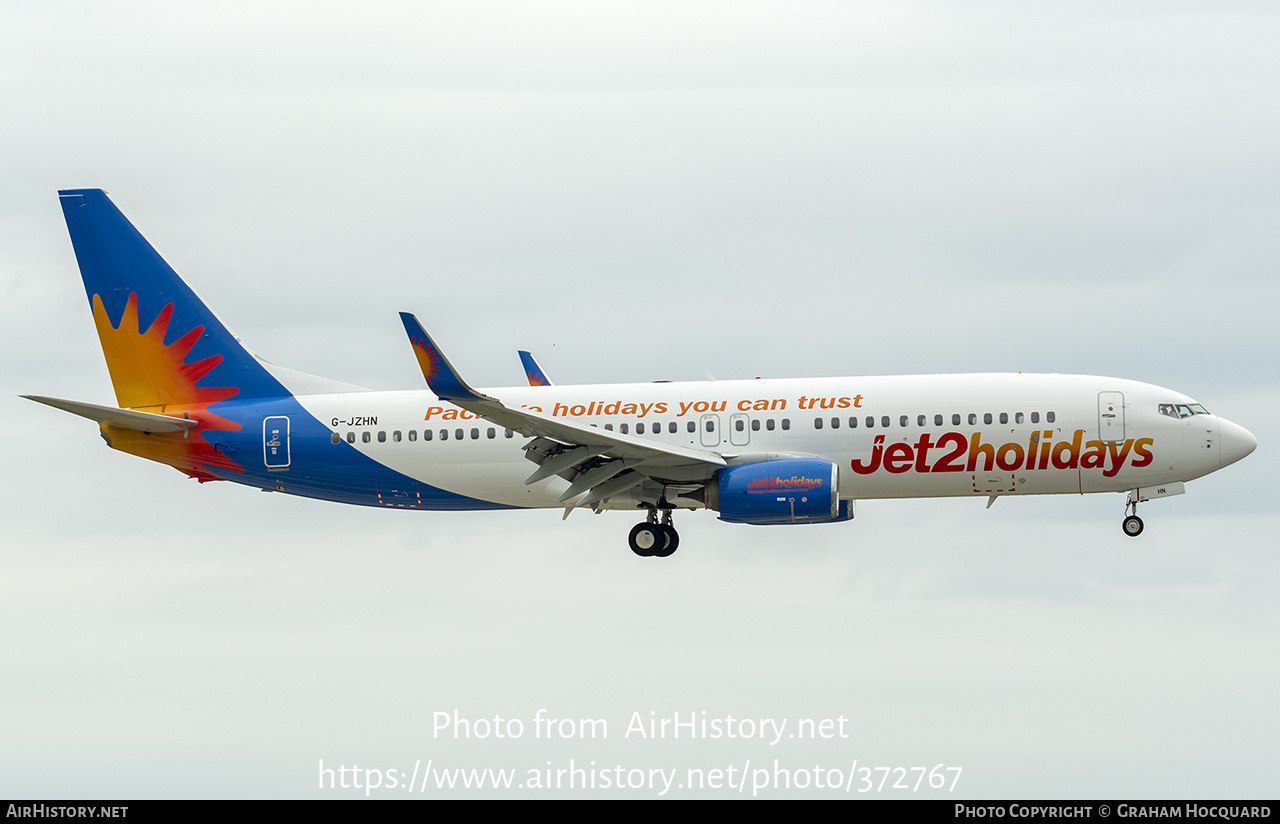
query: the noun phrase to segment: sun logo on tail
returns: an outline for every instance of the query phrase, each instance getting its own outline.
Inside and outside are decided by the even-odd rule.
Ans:
[[[438,352],[430,340],[426,338],[412,337],[411,341],[415,355],[428,385],[432,386],[439,373],[441,366],[441,360]]]
[[[164,343],[175,307],[171,302],[162,309],[144,333],[139,328],[137,293],[130,294],[118,324],[112,324],[100,295],[93,295],[93,316],[120,407],[185,417],[199,421],[198,428],[182,434],[149,434],[107,426],[103,428],[114,448],[166,463],[202,481],[219,479],[209,468],[240,472],[244,469],[214,447],[205,436],[209,431],[240,431],[241,425],[208,411],[209,406],[240,393],[237,387],[201,387],[196,384],[224,359],[218,354],[189,363],[185,360],[204,332],[204,326],[197,326],[169,344]]]

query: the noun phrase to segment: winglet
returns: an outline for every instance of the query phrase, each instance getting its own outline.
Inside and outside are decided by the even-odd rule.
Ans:
[[[415,316],[401,311],[400,316],[405,328],[424,377],[430,389],[442,400],[493,400],[474,391],[459,375],[432,340]]]
[[[552,384],[543,371],[530,351],[518,350],[526,375],[528,381],[531,386],[551,386]]]

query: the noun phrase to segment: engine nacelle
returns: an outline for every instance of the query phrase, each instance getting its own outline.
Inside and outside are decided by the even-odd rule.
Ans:
[[[720,520],[750,524],[776,524],[815,523],[839,519],[841,515],[837,487],[838,469],[833,462],[815,458],[788,458],[731,466],[719,471],[715,483],[708,485],[708,507],[720,511]]]

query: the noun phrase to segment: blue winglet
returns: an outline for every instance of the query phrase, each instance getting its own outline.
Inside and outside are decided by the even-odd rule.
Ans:
[[[531,352],[523,350],[518,350],[526,375],[528,381],[531,386],[551,386],[552,384],[534,358]]]
[[[466,384],[432,340],[415,316],[401,311],[400,316],[427,384],[433,393],[443,400],[489,400],[486,397],[477,393]]]

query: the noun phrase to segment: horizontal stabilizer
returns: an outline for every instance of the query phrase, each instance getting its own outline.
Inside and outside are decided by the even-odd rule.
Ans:
[[[120,428],[150,433],[176,433],[196,428],[200,424],[197,420],[139,411],[40,396],[24,395],[22,397],[104,424]]]

